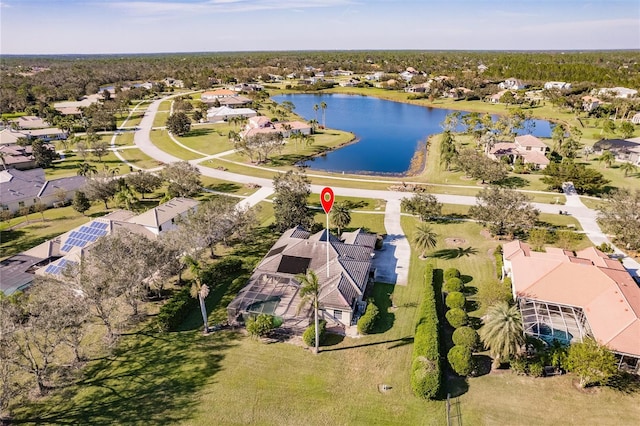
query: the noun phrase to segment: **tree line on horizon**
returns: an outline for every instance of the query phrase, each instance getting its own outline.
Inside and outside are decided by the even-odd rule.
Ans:
[[[210,87],[213,82],[232,83],[238,81],[267,81],[270,74],[283,76],[293,72],[300,76],[312,76],[315,70],[330,71],[336,69],[350,70],[357,74],[380,71],[386,74],[398,73],[410,67],[430,76],[447,75],[458,79],[471,78],[496,81],[514,77],[536,85],[549,80],[556,80],[597,85],[640,87],[640,51],[614,51],[549,52],[445,51],[361,51],[247,52],[160,54],[138,55],[84,55],[0,56],[0,113],[20,112],[31,105],[63,100],[76,99],[87,94],[97,93],[100,87],[107,84],[121,85],[135,81],[159,81],[167,77],[182,80],[187,88],[202,89]],[[479,64],[488,67],[483,71],[478,69]]]

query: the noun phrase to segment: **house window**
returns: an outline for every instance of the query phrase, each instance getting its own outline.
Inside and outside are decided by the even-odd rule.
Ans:
[[[4,211],[9,210],[9,209],[8,205],[3,204],[1,205],[0,206],[0,210]]]
[[[20,201],[18,204],[18,205],[20,208],[25,207],[25,205],[24,201]]]
[[[334,317],[339,320],[343,319],[342,318],[342,311],[338,310],[334,310]]]
[[[527,151],[531,151],[532,149],[532,147],[531,146],[527,146],[526,149]]]

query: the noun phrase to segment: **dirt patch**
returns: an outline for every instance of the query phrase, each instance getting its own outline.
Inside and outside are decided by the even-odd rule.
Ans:
[[[572,381],[572,385],[575,389],[581,393],[586,394],[595,394],[600,392],[600,388],[593,386],[584,388],[580,386],[580,382],[579,379],[573,379]]]
[[[451,237],[445,239],[445,243],[449,246],[457,246],[455,247],[461,246],[467,243],[467,240],[463,238],[459,237]]]
[[[384,384],[378,384],[378,386],[377,387],[379,392],[384,394],[389,392],[393,389],[392,388],[390,385]]]
[[[480,232],[480,235],[485,238],[493,240],[494,238],[491,234],[487,229],[483,228]]]

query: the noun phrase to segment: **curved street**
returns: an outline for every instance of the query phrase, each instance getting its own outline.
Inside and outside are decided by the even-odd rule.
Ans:
[[[385,251],[392,252],[395,270],[383,273],[396,279],[395,284],[406,284],[408,273],[410,247],[400,225],[400,214],[399,201],[407,196],[407,193],[385,190],[376,190],[342,187],[330,185],[336,195],[361,198],[382,199],[386,201],[385,219],[384,223],[388,235],[384,242]],[[615,247],[602,231],[596,221],[597,213],[584,205],[576,194],[565,194],[568,202],[560,208],[577,219],[587,237],[596,245],[606,242],[614,246],[615,253],[622,261],[626,269],[634,276],[640,276],[640,264]],[[161,150],[152,143],[150,136],[155,116],[162,101],[183,95],[182,93],[165,97],[150,103],[134,135],[134,143],[147,155],[158,161],[165,163],[184,161]],[[203,166],[199,163],[212,157],[188,161],[192,164],[196,165],[202,174],[210,177],[243,184],[256,184],[261,186],[260,190],[238,204],[251,206],[257,204],[273,193],[273,184],[271,180],[224,171]],[[441,203],[464,205],[476,205],[476,198],[472,196],[434,194]],[[554,204],[532,203],[536,208],[544,213],[559,214],[559,206]],[[324,186],[311,185],[312,192],[319,194]]]

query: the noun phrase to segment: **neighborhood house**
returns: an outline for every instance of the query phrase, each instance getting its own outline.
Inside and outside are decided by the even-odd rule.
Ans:
[[[593,338],[610,349],[617,356],[619,368],[638,374],[640,369],[640,288],[629,273],[617,259],[610,259],[607,255],[592,247],[576,252],[548,247],[545,252],[533,252],[528,244],[516,240],[503,245],[504,274],[511,278],[513,295],[520,309],[525,333],[550,343],[554,340],[567,344],[580,342],[587,337]]]
[[[549,148],[541,140],[534,136],[530,135],[524,135],[516,137],[514,142],[501,142],[495,143],[488,153],[490,159],[499,160],[503,157],[509,157],[509,161],[512,165],[516,160],[521,159],[524,164],[529,164],[538,169],[544,169],[549,164],[549,160],[545,155]]]
[[[313,312],[308,305],[301,309],[300,284],[296,276],[312,270],[317,274],[320,288],[319,300],[322,318],[327,321],[327,327],[336,332],[344,333],[346,328],[354,324],[359,314],[364,311],[363,299],[369,283],[375,275],[375,271],[371,265],[377,236],[360,230],[342,234],[342,240],[324,230],[313,234],[299,226],[286,231],[275,244],[255,269],[247,284],[228,306],[229,321],[234,324],[244,322],[248,316],[265,313],[282,319],[284,328],[298,332],[309,326]]]

